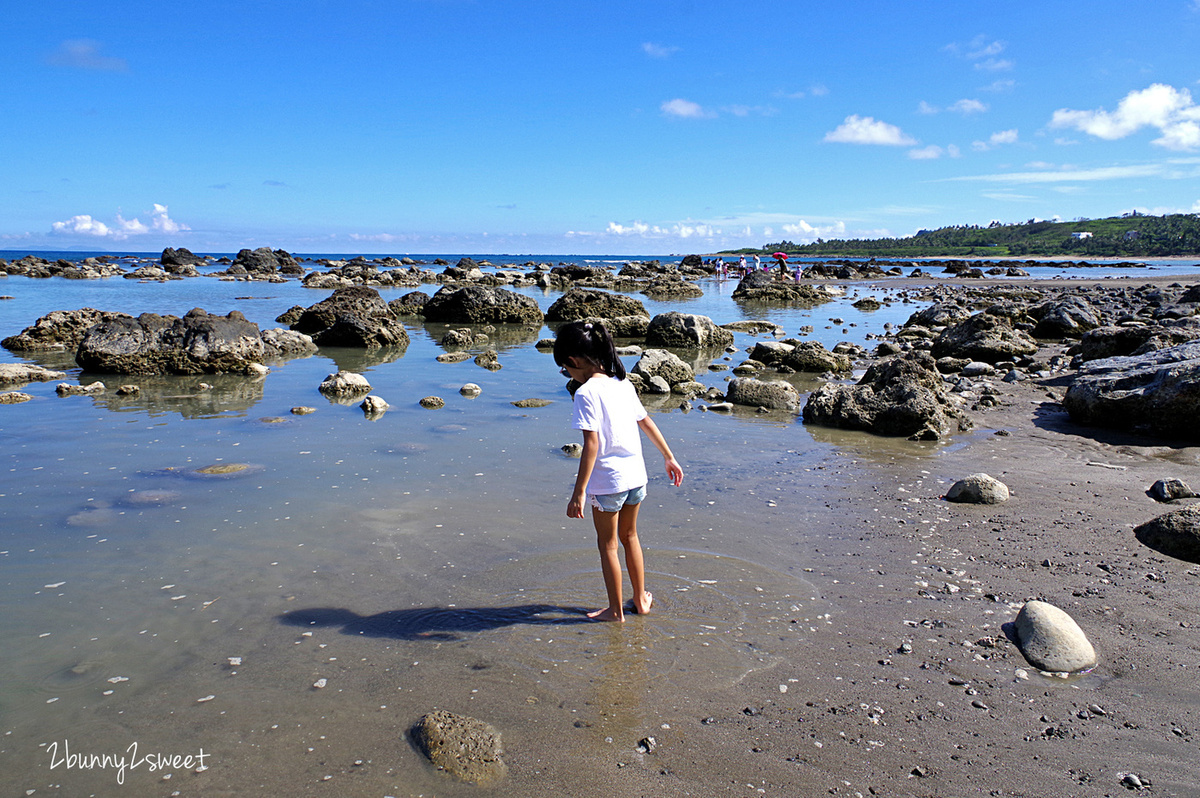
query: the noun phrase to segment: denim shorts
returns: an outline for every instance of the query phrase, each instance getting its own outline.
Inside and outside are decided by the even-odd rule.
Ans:
[[[638,505],[646,498],[646,490],[645,485],[637,488],[614,494],[598,495],[590,495],[591,506],[601,511],[610,513],[617,512],[625,505]]]

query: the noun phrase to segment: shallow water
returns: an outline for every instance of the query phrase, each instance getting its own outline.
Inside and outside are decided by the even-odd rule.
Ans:
[[[647,403],[688,474],[682,488],[668,487],[652,447],[647,453],[652,479],[640,524],[656,611],[621,628],[584,622],[582,612],[604,601],[590,524],[564,516],[577,464],[559,450],[578,435],[569,429],[570,402],[550,357],[532,346],[551,329],[500,338],[500,371],[435,362],[444,325],[407,324],[413,341],[404,351],[376,354],[334,350],[277,364],[261,381],[230,377],[104,377],[111,392],[95,397],[56,397],[53,382],[23,387],[34,401],[0,408],[0,622],[9,670],[0,692],[0,767],[12,788],[47,794],[119,794],[130,785],[156,786],[163,775],[144,766],[126,773],[49,767],[68,741],[75,752],[114,753],[136,741],[146,750],[211,753],[208,772],[176,771],[169,788],[254,794],[253,784],[302,784],[358,778],[369,795],[455,792],[403,743],[404,731],[424,712],[440,707],[484,718],[504,729],[509,745],[542,746],[581,728],[588,739],[628,746],[670,711],[672,693],[728,684],[777,661],[772,642],[814,634],[838,611],[802,578],[811,556],[807,531],[821,527],[823,479],[852,455],[878,459],[937,447],[805,427],[791,414],[680,412],[678,399]],[[84,281],[11,279],[0,282],[0,337],[12,335],[49,310],[81,308],[182,314],[196,305],[216,314],[236,309],[266,328],[292,304],[310,305],[329,294],[288,283]],[[828,347],[903,322],[919,305],[895,301],[870,314],[850,306],[859,296],[887,292],[867,285],[814,310],[738,306],[730,297],[734,282],[709,281],[700,300],[645,304],[652,314],[670,309],[707,314],[719,323],[762,317],[797,335],[804,324]],[[316,386],[337,367],[361,371],[393,409],[372,421],[356,406],[326,401]],[[698,380],[721,388],[729,371],[710,371],[699,361]],[[110,389],[128,381],[143,386],[137,398],[118,398]],[[533,396],[554,400],[546,408],[522,410],[510,403]],[[525,289],[545,310],[559,292]],[[457,392],[467,381],[481,385],[483,394],[470,400]],[[427,411],[416,400],[435,393],[447,406]],[[798,388],[812,390],[815,378],[796,375]],[[239,466],[230,473],[204,473],[212,465]],[[312,415],[291,415],[297,404],[316,407]],[[755,336],[737,335],[738,347],[752,346]],[[385,300],[411,289],[384,289]]]

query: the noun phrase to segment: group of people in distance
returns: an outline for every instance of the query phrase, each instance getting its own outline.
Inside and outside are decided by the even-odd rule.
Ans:
[[[732,276],[741,277],[752,271],[768,271],[774,268],[778,279],[784,280],[789,279],[800,280],[802,271],[799,265],[791,269],[787,262],[786,257],[777,256],[773,258],[773,264],[763,262],[761,257],[755,253],[752,266],[748,261],[745,255],[741,255],[736,263],[727,263],[723,257],[719,256],[705,263],[714,267],[716,277],[721,278]]]

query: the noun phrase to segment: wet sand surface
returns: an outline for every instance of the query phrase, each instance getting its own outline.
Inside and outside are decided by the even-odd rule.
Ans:
[[[199,439],[156,415],[94,408],[95,465],[69,469],[73,499],[54,516],[74,535],[66,550],[39,558],[36,530],[11,542],[3,556],[11,603],[3,627],[17,666],[4,694],[0,765],[14,794],[84,795],[701,796],[719,795],[1123,796],[1125,774],[1136,773],[1157,795],[1194,796],[1200,783],[1199,566],[1159,556],[1133,539],[1132,527],[1168,510],[1144,493],[1155,480],[1172,476],[1200,486],[1200,449],[1072,425],[1061,407],[1061,377],[1003,386],[1000,407],[970,413],[977,428],[939,443],[919,443],[806,427],[789,417],[664,412],[655,417],[689,474],[681,490],[654,479],[641,522],[655,611],[619,626],[584,621],[603,595],[589,529],[563,513],[575,464],[556,450],[571,439],[564,396],[544,411],[516,411],[508,400],[553,392],[529,387],[547,368],[544,356],[515,354],[500,396],[488,399],[487,373],[472,367],[406,384],[404,364],[435,350],[417,341],[378,393],[424,395],[429,381],[483,383],[486,406],[448,403],[448,414],[401,408],[385,426],[335,421],[336,407],[267,428],[257,420],[296,405],[296,389],[268,387],[247,418],[213,420]],[[431,768],[406,737],[417,717],[438,708],[486,720],[503,734],[508,776],[490,789],[456,783]],[[1006,638],[1005,627],[1028,598],[1046,599],[1072,614],[1098,650],[1100,666],[1070,680],[1040,675]],[[72,753],[145,755],[207,753],[206,768],[133,769],[48,767],[69,741]],[[955,480],[980,471],[1007,483],[1013,498],[998,506],[954,505],[940,498]],[[259,470],[218,481],[149,468],[232,460],[240,441]],[[119,466],[140,498],[86,502],[92,487],[113,488],[96,474]],[[27,489],[42,461],[27,451],[13,461],[6,503]],[[327,367],[299,362],[282,369],[304,384]],[[326,458],[295,476],[274,456]],[[213,521],[178,537],[163,531],[194,514]],[[137,425],[133,455],[102,443],[130,439],[116,424]],[[61,422],[38,417],[45,436],[66,435]],[[54,515],[41,504],[20,518]]]

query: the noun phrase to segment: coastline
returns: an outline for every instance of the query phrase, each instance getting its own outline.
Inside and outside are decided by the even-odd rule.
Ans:
[[[452,483],[474,479],[464,503],[405,499],[363,459],[338,476],[379,479],[389,497],[381,506],[347,508],[344,530],[334,516],[295,523],[286,550],[247,548],[232,583],[246,586],[242,595],[219,593],[214,554],[166,549],[192,582],[211,580],[214,611],[198,604],[192,613],[235,624],[182,654],[179,673],[142,689],[73,728],[45,725],[39,736],[4,745],[3,757],[27,756],[27,747],[78,734],[94,740],[138,738],[164,752],[190,752],[197,740],[221,746],[202,774],[179,773],[163,787],[181,794],[479,794],[429,769],[406,739],[417,707],[445,708],[494,722],[504,735],[509,776],[488,794],[645,795],[1117,795],[1131,771],[1153,782],[1154,794],[1186,796],[1200,778],[1200,712],[1191,671],[1200,665],[1200,621],[1193,620],[1200,567],[1158,556],[1133,539],[1131,527],[1168,510],[1144,495],[1151,482],[1171,475],[1200,486],[1200,448],[1072,425],[1061,409],[1062,375],[1003,386],[999,406],[972,414],[977,428],[932,445],[764,420],[717,421],[712,414],[663,413],[697,477],[684,493],[657,486],[646,522],[647,559],[660,610],[623,626],[515,623],[449,637],[425,617],[414,638],[364,634],[345,620],[303,628],[276,621],[279,612],[336,608],[383,621],[406,606],[485,610],[541,603],[564,609],[595,598],[597,577],[586,535],[556,532],[567,485],[556,483],[560,462],[539,463],[567,433],[560,404],[538,415],[489,412],[431,417],[395,410],[393,427],[361,425],[355,433],[395,444],[426,425],[454,467],[414,448],[378,461],[417,473],[428,456]],[[1003,627],[1031,597],[1045,598],[1072,613],[1098,650],[1101,662],[1090,674],[1069,680],[1042,677],[1005,638]],[[953,480],[982,470],[1007,482],[1014,497],[999,506],[951,505],[940,498]],[[493,532],[476,562],[434,551],[433,520],[452,529]],[[480,467],[469,441],[499,434],[533,439],[507,453],[515,465]],[[833,282],[854,292],[877,288],[896,300],[948,279],[890,279]],[[494,518],[514,475],[539,485],[509,528]],[[105,774],[49,772],[64,790],[120,795]],[[1200,277],[1138,275],[1070,281],[1070,287],[1189,283]],[[305,450],[329,445],[314,428],[275,426]],[[518,380],[545,379],[534,354],[507,362]],[[433,342],[415,340],[402,365],[436,351]],[[402,556],[422,566],[403,579],[387,567]],[[750,441],[743,451],[710,452],[711,441]],[[1012,287],[1013,281],[984,279],[962,285]],[[393,377],[392,392],[411,379],[411,366]],[[527,540],[553,536],[549,545],[531,553]],[[245,666],[226,665],[225,657],[246,651]],[[647,735],[657,738],[653,752],[636,748]],[[19,785],[54,792],[23,774]],[[313,489],[294,483],[292,502]],[[1063,280],[1017,282],[1063,288]],[[786,557],[760,539],[779,539]]]

